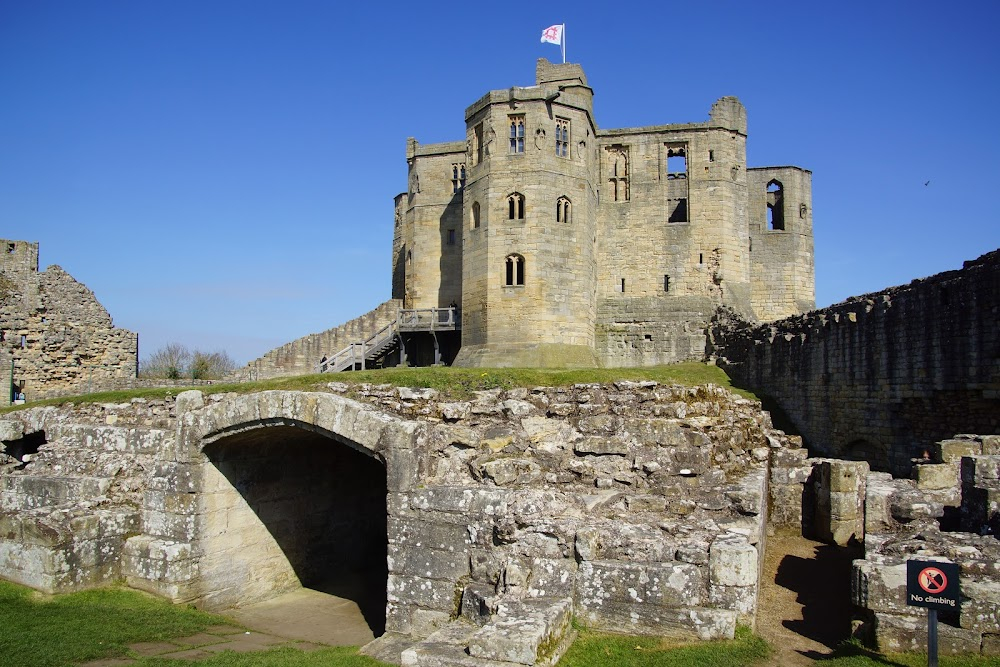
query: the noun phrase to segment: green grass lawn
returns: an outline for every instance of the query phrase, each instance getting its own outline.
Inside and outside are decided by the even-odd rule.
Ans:
[[[824,667],[926,667],[929,658],[924,654],[903,654],[881,655],[852,642],[845,642],[828,658],[819,663]],[[977,655],[957,656],[949,656],[939,655],[939,667],[1000,667],[1000,656],[981,656]]]
[[[0,580],[0,664],[22,667],[45,667],[70,664],[102,657],[124,655],[126,645],[134,642],[151,641],[194,634],[219,621],[217,617],[194,610],[176,606],[133,591],[121,589],[104,589],[50,597],[37,595],[28,589]]]
[[[63,667],[101,658],[130,656],[128,644],[191,636],[217,624],[238,625],[226,618],[180,606],[131,590],[110,588],[56,596],[44,596],[0,579],[0,665],[15,667]],[[748,667],[764,664],[770,651],[766,642],[741,628],[734,640],[677,646],[656,638],[609,635],[583,630],[558,667],[683,667]],[[309,653],[286,647],[245,654],[226,652],[197,661],[144,658],[136,661],[137,667],[376,667],[384,664],[358,654],[354,647],[326,648]],[[831,657],[820,662],[825,667],[919,667],[928,663],[923,655],[881,656],[847,643]],[[978,657],[942,657],[940,667],[1000,667],[1000,658]]]
[[[247,393],[269,390],[324,390],[329,382],[384,384],[398,386],[437,388],[444,396],[454,399],[469,398],[473,391],[500,388],[547,386],[567,386],[579,383],[609,383],[618,380],[652,380],[664,384],[695,386],[710,383],[726,387],[748,398],[756,398],[748,391],[733,387],[729,377],[718,367],[696,362],[688,362],[666,366],[639,368],[599,369],[527,369],[523,368],[497,369],[440,367],[398,368],[288,377],[235,384],[216,384],[193,387],[208,394],[230,392]],[[183,391],[184,387],[171,387],[95,393],[90,395],[41,400],[0,410],[0,414],[14,410],[45,405],[57,405],[68,402],[120,403],[135,398],[162,398]]]
[[[755,636],[747,628],[739,628],[734,640],[687,644],[680,646],[651,637],[635,637],[603,634],[583,631],[559,663],[558,667],[684,667],[690,666],[707,667],[747,667],[761,663],[770,654],[770,648],[764,640]]]

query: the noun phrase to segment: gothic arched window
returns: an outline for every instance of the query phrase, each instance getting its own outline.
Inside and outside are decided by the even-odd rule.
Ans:
[[[571,202],[567,197],[563,196],[557,200],[556,218],[557,222],[569,223],[571,220]]]
[[[517,254],[511,254],[506,257],[505,262],[505,286],[524,286],[525,261],[523,257]]]
[[[515,192],[508,196],[508,220],[519,220],[524,219],[525,203],[525,197],[521,194]]]

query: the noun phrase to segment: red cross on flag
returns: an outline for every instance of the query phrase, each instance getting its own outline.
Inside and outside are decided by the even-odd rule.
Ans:
[[[558,45],[562,45],[564,25],[554,25],[544,29],[541,38],[541,43],[550,43]]]

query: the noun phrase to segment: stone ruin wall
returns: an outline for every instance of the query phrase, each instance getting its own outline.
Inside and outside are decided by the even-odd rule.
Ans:
[[[331,356],[351,344],[363,341],[394,320],[403,302],[399,299],[390,299],[372,310],[343,324],[320,333],[307,335],[278,347],[230,374],[226,379],[230,381],[252,381],[278,377],[316,373],[318,365],[324,356]]]
[[[21,241],[0,240],[0,271],[2,299],[0,306],[0,388],[0,405],[8,405],[10,398],[11,364],[13,360],[13,382],[29,401],[55,396],[91,392],[129,384],[135,378],[137,368],[138,336],[134,332],[114,327],[110,316],[91,291],[58,266],[53,265],[43,272],[38,272],[38,244]]]
[[[848,300],[824,309],[764,325],[751,325],[724,314],[713,323],[710,352],[735,381],[776,402],[813,452],[831,456],[867,459],[875,469],[908,476],[911,460],[927,442],[948,438],[955,433],[994,433],[1000,431],[1000,341],[997,324],[1000,319],[1000,250],[965,263],[964,268]]]
[[[330,383],[330,393],[270,392],[243,395],[185,392],[174,399],[27,409],[0,419],[0,575],[52,593],[123,581],[167,598],[217,609],[265,598],[298,584],[276,542],[296,544],[278,532],[296,524],[279,518],[263,532],[250,497],[285,473],[294,475],[283,488],[301,491],[298,496],[266,503],[271,514],[339,516],[367,511],[326,494],[351,485],[318,478],[310,464],[291,474],[301,451],[280,438],[290,430],[309,435],[305,446],[366,451],[385,477],[387,524],[386,630],[428,639],[411,646],[408,665],[444,664],[441,652],[477,656],[485,666],[511,620],[568,632],[570,614],[597,630],[705,637],[729,636],[738,622],[753,624],[768,526],[793,528],[832,544],[863,543],[866,557],[855,562],[850,594],[860,613],[856,630],[883,650],[918,650],[923,629],[921,611],[902,604],[906,557],[943,558],[961,565],[963,602],[958,617],[942,617],[942,652],[1000,652],[1000,436],[962,436],[930,444],[908,480],[869,470],[868,463],[811,457],[799,438],[776,431],[758,405],[716,387],[686,388],[624,383],[480,392],[470,401],[442,401],[433,390]],[[256,461],[242,479],[219,475],[236,458]],[[228,456],[208,456],[212,445],[233,438]],[[336,479],[356,476],[347,468]]]
[[[768,459],[796,442],[773,430],[757,404],[715,387],[686,388],[626,382],[604,385],[484,391],[471,401],[443,402],[432,391],[363,386],[356,396],[368,406],[340,396],[348,386],[332,383],[334,393],[264,392],[256,394],[203,396],[194,390],[164,401],[136,399],[127,404],[30,409],[9,414],[0,423],[6,453],[0,475],[0,574],[46,591],[74,590],[119,580],[178,601],[199,601],[204,607],[240,601],[225,597],[226,579],[238,566],[213,569],[207,532],[221,506],[238,513],[239,496],[224,502],[214,464],[204,456],[201,433],[234,434],[254,419],[278,425],[269,415],[284,414],[281,423],[319,432],[311,423],[335,425],[336,440],[361,444],[386,466],[388,527],[387,630],[421,636],[444,630],[461,612],[484,628],[513,605],[547,609],[563,620],[570,611],[588,625],[614,631],[709,637],[731,636],[738,621],[753,625],[765,532]],[[230,514],[229,525],[249,525],[254,515]],[[256,532],[241,549],[248,552],[264,541]],[[292,467],[279,457],[271,473]],[[253,450],[249,439],[238,450]]]
[[[941,654],[978,653],[1000,655],[1000,512],[1000,435],[966,435],[926,444],[926,457],[918,459],[909,478],[893,478],[888,472],[871,472],[867,462],[807,457],[806,449],[786,449],[774,460],[770,475],[773,507],[772,522],[801,528],[804,534],[830,544],[862,546],[863,556],[853,562],[850,597],[855,606],[854,635],[883,652],[918,652],[926,649],[926,609],[906,605],[906,561],[911,559],[944,561],[958,564],[960,571],[960,604],[954,611],[940,612],[939,639]]]

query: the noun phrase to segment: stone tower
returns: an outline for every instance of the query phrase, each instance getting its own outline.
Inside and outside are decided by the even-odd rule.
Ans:
[[[481,366],[598,365],[594,353],[594,324],[597,269],[597,153],[592,108],[592,92],[578,64],[553,65],[543,60],[538,63],[535,86],[490,92],[466,110],[469,169],[463,200],[464,235],[462,282],[463,325],[462,346],[455,364]]]

